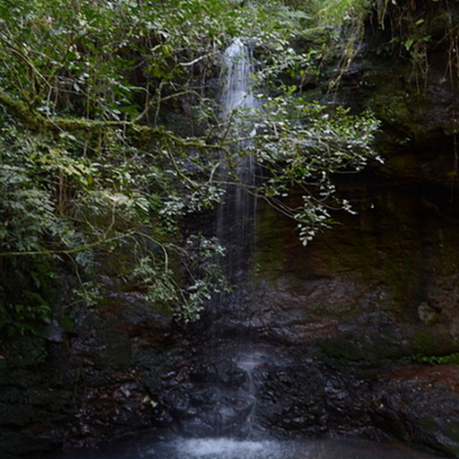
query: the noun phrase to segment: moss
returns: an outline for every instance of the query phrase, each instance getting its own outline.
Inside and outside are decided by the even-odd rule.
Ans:
[[[382,120],[392,124],[407,123],[412,119],[412,115],[409,97],[407,93],[400,91],[395,93],[385,94],[377,94],[373,99],[373,107],[377,112],[379,116]]]
[[[400,308],[400,304],[406,304],[416,269],[415,258],[417,247],[406,247],[407,241],[397,228],[398,222],[403,220],[402,216],[396,219],[392,216],[392,223],[387,227],[381,217],[363,213],[360,217],[360,226],[356,230],[352,227],[330,233],[329,237],[332,241],[325,246],[327,251],[327,271],[336,274],[346,273],[363,285],[372,285],[376,282],[390,287],[393,293],[392,297],[386,297],[383,304],[385,308],[404,316],[405,312]],[[385,252],[395,255],[389,258],[381,256]],[[384,225],[384,231],[379,229]]]
[[[426,431],[430,433],[438,431],[440,427],[439,426],[437,422],[434,418],[427,416],[420,418],[419,423],[422,428]]]
[[[73,333],[76,331],[76,327],[75,323],[69,316],[65,315],[61,315],[58,320],[59,325],[60,325],[65,333]]]
[[[221,149],[221,146],[216,146],[192,139],[184,139],[167,130],[163,127],[152,127],[131,122],[121,121],[105,121],[70,118],[60,118],[48,119],[32,109],[28,104],[23,101],[13,98],[4,92],[0,91],[0,103],[10,114],[21,122],[28,129],[33,132],[42,133],[49,133],[60,134],[64,131],[69,132],[86,132],[95,135],[99,134],[104,131],[109,131],[113,129],[124,129],[128,135],[138,142],[144,144],[151,142],[157,142],[162,140],[166,140],[185,148],[195,147],[201,150],[216,150]]]
[[[446,432],[447,436],[453,441],[457,443],[459,443],[459,422],[455,421],[450,421],[447,423]],[[459,445],[458,448],[459,450]]]
[[[285,257],[285,242],[291,230],[283,218],[269,206],[263,206],[257,215],[256,236],[257,243],[254,255],[254,263],[257,275],[262,277],[267,280],[272,281],[279,277],[279,273],[283,272]]]
[[[425,326],[418,327],[408,339],[408,349],[418,360],[427,359],[438,359],[439,363],[453,363],[457,355],[454,351],[457,347],[454,337],[448,334],[440,333],[433,327]]]
[[[367,222],[361,219],[361,232],[351,234],[351,232],[345,228],[335,231],[329,232],[329,238],[332,242],[326,245],[329,252],[327,258],[327,270],[333,272],[349,272],[354,271],[356,267],[360,267],[364,268],[369,266],[376,267],[378,259],[377,248],[367,230]],[[359,279],[365,283],[371,282],[372,278],[371,271],[366,269],[357,269],[356,273]]]
[[[357,361],[362,361],[366,360],[366,356],[364,350],[360,347],[348,340],[343,339],[339,338],[331,338],[322,340],[318,343],[320,347],[325,353],[329,357],[340,360]]]
[[[430,331],[423,329],[419,329],[414,332],[413,336],[409,340],[408,346],[410,351],[414,354],[431,355],[435,353],[435,340]]]
[[[14,116],[27,126],[30,130],[34,131],[41,132],[46,121],[42,116],[35,113],[23,102],[15,99],[5,93],[0,91],[0,104],[4,106],[8,111],[8,112]]]
[[[392,62],[388,66],[388,61],[384,59],[374,61],[365,61],[366,71],[361,85],[371,89],[365,106],[373,111],[378,119],[396,129],[402,136],[401,141],[421,139],[424,135],[425,124],[422,119],[426,103],[425,97],[412,80],[412,69],[403,62],[396,64]]]
[[[317,27],[304,30],[293,38],[291,43],[294,48],[303,51],[311,49],[323,48],[321,47],[327,44],[331,39],[332,35],[332,31],[330,28],[320,27]]]
[[[376,335],[373,337],[373,341],[370,348],[368,350],[368,358],[374,361],[385,359],[398,359],[404,356],[405,352],[400,345],[399,338],[394,334],[389,333],[384,336],[382,335]]]

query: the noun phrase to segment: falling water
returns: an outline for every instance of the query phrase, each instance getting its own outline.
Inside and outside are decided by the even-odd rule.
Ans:
[[[236,406],[224,406],[220,413],[220,424],[217,428],[217,432],[240,437],[249,435],[256,406],[256,395],[252,372],[255,365],[254,358],[250,353],[251,337],[246,325],[250,318],[250,286],[247,280],[253,243],[256,202],[253,192],[256,182],[256,166],[251,150],[253,145],[250,137],[253,133],[253,124],[250,119],[258,105],[253,90],[253,63],[252,52],[249,46],[238,37],[226,50],[223,56],[224,67],[221,80],[225,82],[222,97],[222,108],[226,133],[234,143],[230,148],[231,164],[227,164],[222,174],[225,181],[230,182],[234,180],[236,184],[227,188],[227,199],[218,211],[217,235],[227,249],[227,257],[222,261],[225,274],[236,287],[232,295],[221,298],[219,304],[215,307],[220,308],[224,317],[231,315],[236,318],[236,323],[245,325],[233,338],[231,361],[229,366],[243,373],[244,384],[240,386],[232,398],[239,407],[238,412],[243,415],[228,429],[225,425],[225,418],[231,419]],[[226,155],[222,153],[221,160],[225,165]]]
[[[229,143],[227,149],[222,149],[220,158],[221,166],[220,180],[226,184],[225,200],[217,210],[216,232],[219,241],[226,249],[226,256],[219,260],[225,276],[235,288],[230,294],[224,293],[211,305],[203,350],[194,366],[191,377],[192,386],[179,404],[177,416],[182,433],[195,437],[231,438],[246,439],[250,436],[256,408],[256,389],[253,375],[255,368],[261,364],[262,354],[253,348],[250,323],[251,309],[249,270],[253,242],[256,201],[253,192],[256,182],[255,166],[252,154],[253,145],[250,139],[251,124],[246,116],[255,112],[257,104],[252,88],[253,65],[250,47],[237,38],[227,49],[222,57],[222,91],[221,102],[224,134]]]
[[[221,168],[220,179],[226,186],[225,200],[218,208],[216,230],[219,241],[226,249],[226,256],[219,261],[225,276],[235,287],[230,294],[223,293],[210,307],[210,316],[203,352],[193,370],[191,393],[184,396],[184,410],[179,422],[183,433],[194,437],[220,439],[246,439],[250,436],[256,407],[256,389],[253,376],[254,369],[261,363],[262,354],[253,350],[250,326],[251,305],[249,276],[250,258],[253,242],[256,201],[253,192],[256,182],[256,175],[252,152],[253,145],[250,139],[251,124],[248,119],[255,111],[257,104],[252,88],[253,65],[250,47],[238,38],[223,53],[222,86],[221,102],[224,134],[230,145],[220,155]],[[213,446],[222,444],[213,442]]]
[[[252,89],[253,82],[251,75],[254,73],[252,53],[249,47],[241,39],[237,38],[226,50],[223,57],[226,76],[226,86],[222,103],[226,119],[236,110],[245,109],[253,109],[257,107],[257,101]]]
[[[235,142],[231,152],[231,164],[226,164],[227,157],[222,153],[221,160],[224,165],[222,174],[225,181],[235,180],[239,185],[227,188],[227,201],[221,206],[218,214],[217,233],[220,240],[227,246],[228,256],[225,263],[226,273],[230,280],[237,284],[247,269],[245,262],[250,251],[253,240],[253,231],[256,201],[253,195],[253,191],[256,181],[256,170],[254,158],[250,152],[252,145],[250,137],[254,128],[248,118],[259,105],[253,91],[253,61],[251,49],[239,37],[227,48],[223,56],[224,69],[222,79],[225,83],[222,100],[222,109],[225,122],[225,129],[229,137]]]

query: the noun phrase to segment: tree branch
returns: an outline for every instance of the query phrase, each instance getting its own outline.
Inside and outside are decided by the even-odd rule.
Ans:
[[[14,98],[3,91],[0,90],[0,103],[7,111],[12,116],[26,126],[29,130],[40,133],[82,132],[93,133],[99,133],[104,130],[115,129],[122,129],[136,141],[143,143],[166,140],[184,148],[195,148],[203,150],[221,150],[222,146],[207,144],[196,138],[182,138],[169,131],[163,127],[152,127],[127,121],[109,121],[85,119],[55,118],[46,118],[42,115],[34,111],[24,102]]]

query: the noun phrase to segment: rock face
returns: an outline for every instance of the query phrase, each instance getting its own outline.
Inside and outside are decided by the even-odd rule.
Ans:
[[[441,209],[436,197],[426,193],[419,187],[392,186],[377,182],[377,178],[370,176],[371,186],[367,182],[348,184],[346,193],[359,215],[343,217],[341,224],[318,237],[309,248],[303,250],[293,237],[294,228],[283,227],[284,243],[283,251],[278,245],[283,243],[271,232],[269,224],[261,240],[258,262],[267,279],[262,286],[258,302],[267,310],[262,316],[266,324],[260,325],[261,333],[292,342],[324,339],[322,347],[331,356],[341,356],[356,361],[368,361],[410,354],[445,354],[454,352],[458,344],[456,308],[457,300],[456,283],[458,260],[455,248],[459,221]],[[334,335],[349,343],[349,351],[344,351],[338,342],[336,347],[327,339]],[[269,258],[272,248],[276,251],[276,258]],[[283,225],[279,220],[276,225],[277,231]],[[277,258],[281,252],[283,259]]]
[[[107,306],[103,308],[72,307],[72,317],[61,317],[60,338],[57,342],[39,337],[27,339],[17,339],[12,345],[13,351],[0,361],[0,456],[6,458],[29,457],[32,452],[68,445],[80,447],[93,445],[105,439],[167,423],[159,404],[161,388],[168,386],[168,370],[177,360],[173,353],[181,352],[170,340],[170,319],[160,314],[134,294],[126,293],[108,293]]]
[[[458,396],[459,370],[457,366],[444,365],[427,368],[415,368],[411,367],[399,368],[384,375],[370,411],[374,422],[386,431],[392,433],[405,441],[414,442],[425,445],[455,456],[459,455],[458,442],[459,425],[458,420]]]
[[[301,432],[358,432],[377,437],[383,432],[451,454],[458,455],[458,444],[453,429],[459,419],[456,368],[424,365],[412,366],[416,362],[440,363],[442,359],[428,356],[454,356],[458,349],[457,294],[457,238],[459,221],[446,211],[439,196],[428,192],[421,186],[389,183],[375,175],[341,183],[342,190],[354,205],[358,216],[341,216],[341,225],[322,234],[307,248],[301,248],[294,236],[294,227],[267,209],[260,225],[259,248],[255,258],[260,272],[252,321],[260,341],[279,344],[301,354],[302,365],[283,369],[289,382],[276,384],[284,402],[296,408],[283,411],[281,425],[274,416],[269,422],[282,426],[296,426]],[[298,373],[309,381],[300,383],[295,382]]]

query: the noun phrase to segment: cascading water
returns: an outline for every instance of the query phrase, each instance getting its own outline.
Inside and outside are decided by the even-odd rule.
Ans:
[[[253,82],[251,76],[254,70],[251,48],[243,42],[240,38],[236,38],[233,42],[226,50],[223,56],[225,71],[226,87],[224,91],[224,96],[222,99],[223,109],[226,120],[236,110],[257,108],[258,104],[252,88]],[[239,118],[237,114],[234,115]]]
[[[259,105],[253,90],[253,78],[254,68],[251,48],[238,37],[226,50],[223,56],[224,63],[223,80],[226,84],[223,92],[222,105],[224,119],[229,137],[235,142],[231,149],[233,153],[231,157],[236,159],[232,171],[225,167],[223,172],[227,178],[232,177],[236,183],[233,188],[229,187],[226,201],[220,208],[218,214],[217,235],[227,249],[227,257],[222,261],[223,269],[229,280],[235,284],[236,288],[232,295],[222,298],[217,308],[221,306],[223,315],[233,314],[237,323],[245,325],[242,332],[235,333],[233,337],[231,365],[243,373],[244,383],[238,388],[237,400],[244,408],[236,423],[226,433],[236,437],[249,436],[256,406],[256,394],[252,371],[259,362],[260,353],[251,352],[252,337],[248,326],[250,315],[250,283],[247,279],[250,267],[249,262],[253,246],[256,205],[256,198],[253,193],[256,183],[256,166],[252,150],[253,123],[250,119]],[[230,412],[235,408],[229,407]],[[226,159],[222,156],[222,163]]]
[[[253,230],[256,200],[251,192],[255,186],[256,178],[256,168],[253,156],[250,152],[251,143],[250,136],[254,127],[248,118],[258,106],[258,102],[254,94],[252,75],[254,70],[251,49],[240,39],[236,39],[227,49],[223,56],[224,68],[222,79],[225,83],[222,100],[222,110],[228,136],[235,142],[231,159],[232,164],[228,165],[224,154],[221,154],[222,170],[225,180],[235,180],[239,185],[227,188],[227,198],[224,204],[220,206],[218,214],[217,235],[228,249],[228,255],[224,263],[225,273],[232,282],[238,284],[247,267],[244,263],[250,250],[253,239]]]
[[[218,437],[247,438],[250,434],[256,406],[256,393],[253,372],[263,357],[261,352],[253,349],[250,323],[251,307],[249,272],[251,251],[253,243],[256,202],[253,192],[256,182],[256,169],[251,150],[253,146],[250,138],[253,125],[249,120],[257,107],[257,100],[252,89],[253,83],[252,79],[253,69],[251,50],[241,39],[236,39],[223,54],[222,87],[221,105],[224,131],[228,146],[220,155],[221,169],[220,178],[226,187],[225,201],[217,209],[216,233],[219,240],[226,250],[226,256],[219,260],[225,276],[234,286],[232,293],[222,293],[211,306],[203,353],[192,374],[191,395],[185,393],[183,406],[177,416],[183,433],[197,437]]]
[[[250,315],[250,283],[247,278],[253,241],[256,200],[253,194],[256,178],[255,164],[251,152],[251,123],[247,120],[257,107],[257,101],[252,90],[252,78],[253,68],[251,50],[241,39],[236,39],[223,54],[222,89],[221,105],[225,132],[229,145],[228,150],[221,153],[221,180],[226,183],[226,200],[218,207],[216,232],[220,242],[226,249],[226,256],[220,260],[225,277],[236,287],[231,294],[222,294],[211,306],[211,317],[206,344],[206,354],[198,372],[197,383],[193,390],[197,399],[196,416],[186,417],[181,424],[185,433],[202,436],[246,438],[250,432],[256,405],[255,388],[252,372],[257,363],[251,353],[252,338],[248,324]]]

